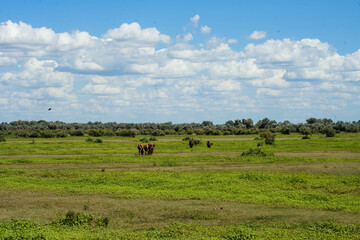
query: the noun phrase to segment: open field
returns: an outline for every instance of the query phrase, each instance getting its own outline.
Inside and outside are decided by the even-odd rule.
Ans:
[[[0,240],[16,236],[47,237],[51,239],[256,239],[360,239],[360,134],[339,134],[334,138],[327,138],[322,135],[315,135],[307,140],[302,140],[300,135],[277,135],[275,145],[263,145],[261,150],[274,154],[269,156],[241,156],[241,153],[257,146],[256,136],[194,136],[204,143],[190,149],[187,142],[182,140],[183,136],[158,137],[153,156],[138,156],[137,146],[142,135],[135,138],[115,137],[102,137],[103,143],[86,142],[86,137],[76,137],[49,139],[10,138],[0,144]],[[97,216],[108,217],[110,221],[107,228],[81,224],[74,226],[55,224],[53,220],[63,218],[69,210],[91,214]],[[209,150],[205,143],[210,139],[214,144]],[[22,218],[30,219],[14,222],[9,220]]]

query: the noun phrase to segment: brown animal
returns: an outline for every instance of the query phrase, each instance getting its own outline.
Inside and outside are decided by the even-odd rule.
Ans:
[[[210,148],[212,147],[210,146],[214,144],[209,141],[207,141],[207,147]]]
[[[149,143],[148,146],[148,155],[152,155],[155,147],[155,144],[151,143]]]
[[[149,148],[148,144],[146,144],[143,146],[144,148],[145,155],[148,155]]]
[[[139,155],[144,155],[144,146],[142,144],[138,144]]]
[[[190,148],[193,148],[194,144],[194,141],[192,140],[190,140],[189,143]]]

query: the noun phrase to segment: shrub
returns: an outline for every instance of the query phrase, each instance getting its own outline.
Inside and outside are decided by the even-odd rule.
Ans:
[[[87,142],[93,142],[93,139],[92,138],[88,138],[84,141]]]
[[[85,212],[80,212],[68,211],[65,216],[64,218],[58,218],[52,221],[51,225],[61,225],[74,226],[95,227],[107,227],[109,223],[109,218],[105,217],[97,217]]]
[[[104,135],[104,131],[100,129],[91,129],[88,131],[88,135],[95,137],[99,137]]]
[[[84,131],[80,129],[74,129],[70,130],[69,134],[71,135],[69,136],[84,136]]]
[[[151,133],[151,135],[156,136],[165,136],[165,132],[159,129],[156,130]]]
[[[183,138],[182,141],[190,141],[190,138],[191,137],[187,136]]]
[[[56,137],[60,138],[64,138],[67,137],[67,133],[64,131],[57,131],[56,133]]]
[[[271,132],[267,131],[268,132],[264,132],[260,133],[260,138],[264,140],[265,140],[265,144],[272,145],[276,142],[275,141],[276,134],[275,134]]]
[[[145,143],[150,141],[148,139],[144,137],[144,138],[139,139],[139,141]]]
[[[335,135],[335,130],[332,128],[327,128],[323,130],[325,131],[324,132],[326,136],[327,137],[335,137],[336,133]]]
[[[40,137],[40,133],[36,131],[33,131],[29,133],[29,137],[34,138]]]
[[[290,128],[286,127],[284,127],[281,129],[281,133],[285,135],[290,135],[291,131]]]
[[[310,136],[308,135],[304,136],[303,135],[302,139],[310,139]]]
[[[94,143],[102,143],[103,142],[101,138],[100,140],[99,138],[95,140],[94,139]]]
[[[151,136],[149,139],[149,141],[157,141],[157,138],[155,136]]]
[[[250,148],[249,150],[242,153],[241,156],[271,156],[275,155],[272,153],[268,153],[261,150],[261,148],[257,147],[259,148],[253,149],[255,148]]]
[[[115,132],[116,136],[130,137],[134,137],[138,134],[134,131],[136,130],[128,129],[123,129],[119,130]]]
[[[21,129],[15,131],[15,136],[20,137],[28,137],[29,133],[28,131]]]
[[[312,131],[309,127],[301,127],[299,130],[300,133],[304,135],[311,135]]]
[[[5,142],[6,141],[5,136],[5,135],[2,131],[0,134],[0,142]]]
[[[41,132],[41,137],[46,138],[54,138],[56,137],[56,133],[50,130],[46,130]]]

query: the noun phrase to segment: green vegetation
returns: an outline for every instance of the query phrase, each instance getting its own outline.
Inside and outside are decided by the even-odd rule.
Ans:
[[[338,133],[333,137],[327,137],[322,133],[311,133],[311,139],[301,140],[311,127],[298,134],[277,134],[275,144],[265,144],[267,136],[271,139],[276,135],[269,131],[251,135],[197,135],[195,139],[201,142],[211,141],[214,145],[208,149],[204,143],[190,149],[188,141],[195,136],[174,135],[163,136],[159,133],[153,155],[138,155],[139,138],[149,140],[151,135],[122,136],[118,134],[92,138],[87,133],[60,138],[37,137],[35,142],[32,138],[6,135],[6,141],[0,143],[0,239],[359,239],[360,225],[360,176],[360,133]],[[265,121],[253,126],[262,127],[273,123]],[[211,122],[206,122],[206,127],[212,127]],[[252,126],[250,121],[246,120],[247,126]]]
[[[204,121],[201,123],[188,123],[174,124],[170,122],[162,123],[122,123],[110,122],[106,123],[98,122],[79,123],[49,122],[43,120],[37,121],[15,121],[8,123],[4,122],[0,124],[0,131],[8,135],[19,137],[34,138],[63,138],[71,136],[113,137],[115,136],[132,138],[138,135],[146,135],[156,137],[175,135],[183,136],[184,135],[204,135],[211,136],[244,135],[251,135],[269,131],[273,133],[278,133],[284,135],[290,135],[294,133],[300,133],[306,136],[319,133],[324,134],[328,137],[334,137],[336,133],[344,132],[351,133],[356,133],[360,132],[360,121],[346,122],[340,121],[334,122],[330,119],[322,119],[310,118],[306,120],[306,123],[300,123],[294,124],[288,121],[278,122],[265,118],[254,123],[252,119],[230,120],[223,124],[214,124],[210,121]]]

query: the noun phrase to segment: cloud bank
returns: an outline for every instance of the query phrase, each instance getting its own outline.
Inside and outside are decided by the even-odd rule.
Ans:
[[[50,106],[54,107],[54,118],[66,121],[81,121],[96,120],[126,122],[167,121],[182,122],[201,121],[207,119],[220,122],[235,118],[248,117],[259,118],[268,116],[280,120],[302,121],[311,116],[342,115],[349,118],[360,118],[357,108],[360,104],[358,93],[360,89],[360,50],[342,56],[329,44],[316,39],[270,39],[260,44],[250,43],[237,52],[229,46],[238,40],[212,36],[200,45],[190,43],[197,38],[196,34],[187,33],[176,40],[154,28],[141,28],[139,23],[123,23],[118,28],[110,29],[101,36],[92,36],[86,32],[77,30],[70,33],[57,33],[47,27],[35,28],[25,23],[8,21],[0,24],[0,111],[3,117],[2,121],[47,118],[43,110]],[[249,38],[257,40],[266,37],[266,32],[254,31]],[[211,29],[205,25],[201,29],[201,33],[210,33]],[[190,19],[197,26],[200,16],[196,15]]]

